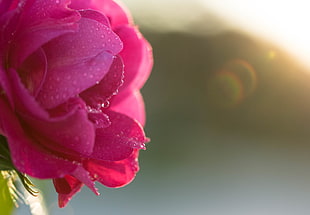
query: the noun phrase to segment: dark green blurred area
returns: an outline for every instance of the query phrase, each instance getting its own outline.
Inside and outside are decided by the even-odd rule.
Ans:
[[[147,109],[148,119],[146,129],[152,140],[148,147],[149,151],[141,153],[144,160],[151,156],[154,162],[163,165],[172,162],[176,165],[187,157],[189,152],[203,154],[206,146],[212,144],[212,140],[207,138],[202,141],[196,136],[197,132],[213,134],[229,138],[234,143],[234,137],[248,138],[247,146],[256,145],[252,140],[256,138],[275,139],[277,144],[281,148],[281,140],[290,140],[292,145],[307,143],[310,136],[309,128],[310,102],[310,71],[297,63],[287,54],[271,44],[236,32],[226,32],[218,35],[202,36],[176,33],[164,34],[144,33],[154,47],[154,54],[155,64],[153,72],[143,91]],[[213,78],[226,63],[235,59],[241,59],[253,67],[256,75],[256,87],[252,93],[236,105],[228,107],[220,105],[217,100],[228,99],[233,96],[223,94],[223,86],[209,87]],[[246,85],[248,83],[244,82],[240,84]],[[262,142],[258,144],[266,144]]]
[[[148,119],[148,128],[151,132],[153,127],[159,124],[169,126],[169,128],[183,126],[189,129],[196,124],[218,131],[231,133],[232,132],[244,135],[262,135],[300,137],[307,138],[309,133],[308,125],[310,112],[310,75],[310,71],[293,61],[290,56],[271,44],[233,32],[228,32],[218,35],[205,37],[199,36],[173,33],[169,34],[156,34],[152,33],[146,34],[154,48],[155,66],[151,77],[143,90],[147,107]],[[233,59],[240,59],[245,61],[255,69],[257,86],[251,95],[244,99],[237,105],[229,108],[218,105],[217,99],[225,99],[220,85],[216,88],[208,88],[209,82],[222,66]],[[269,56],[270,52],[275,56],[272,60]]]

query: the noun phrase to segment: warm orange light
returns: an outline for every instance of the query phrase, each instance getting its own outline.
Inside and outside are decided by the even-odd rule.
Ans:
[[[262,0],[258,1],[250,0],[200,0],[203,1],[207,8],[225,19],[233,25],[243,30],[265,38],[279,45],[297,57],[296,58],[310,67],[310,24],[309,26],[310,15],[309,11],[310,5],[310,1],[300,0],[289,0],[285,1],[281,0]]]

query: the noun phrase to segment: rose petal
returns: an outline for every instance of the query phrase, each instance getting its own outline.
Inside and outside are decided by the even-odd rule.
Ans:
[[[96,108],[102,104],[106,104],[107,105],[103,105],[108,107],[107,102],[113,95],[117,93],[118,88],[121,86],[123,78],[123,71],[124,67],[121,58],[117,56],[114,60],[112,65],[111,66],[109,71],[103,79],[96,85],[88,89],[80,94],[80,95],[88,105],[93,107]]]
[[[10,6],[13,0],[3,0],[1,1],[0,2],[0,14],[2,14],[6,12]]]
[[[26,23],[40,23],[47,22],[49,21],[45,19],[51,19],[49,18],[55,19],[60,21],[65,18],[68,18],[68,14],[71,15],[74,10],[72,10],[67,7],[70,2],[72,1],[68,0],[46,0],[42,1],[38,0],[20,0],[18,6],[24,3],[24,10],[23,14],[24,17],[23,22]]]
[[[100,195],[99,194],[97,190],[94,186],[94,182],[91,179],[88,172],[82,167],[80,165],[73,174],[73,176],[67,175],[63,178],[57,178],[53,180],[56,191],[59,193],[58,198],[59,207],[65,207],[67,204],[72,198],[74,194],[80,191],[83,184],[87,185],[96,195]]]
[[[125,74],[124,83],[120,90],[120,91],[125,90],[130,88],[133,89],[140,89],[143,85],[147,79],[150,74],[153,63],[152,51],[151,47],[147,41],[143,37],[136,28],[129,26],[122,26],[114,30],[120,37],[123,42],[124,46],[123,50],[119,53],[122,58],[125,66]]]
[[[91,159],[96,159],[109,161],[113,161],[122,160],[128,158],[131,154],[134,148],[139,149],[144,149],[145,145],[144,145],[148,140],[145,136],[143,129],[140,124],[127,116],[113,111],[107,110],[103,110],[109,117],[111,124],[109,127],[102,129],[96,129],[96,137],[95,144],[93,152],[89,157]]]
[[[139,90],[134,90],[136,91],[128,91],[121,93],[118,94],[112,98],[109,109],[123,114],[128,116],[133,119],[137,120],[143,127],[145,123],[145,108],[143,98]]]
[[[90,173],[94,179],[98,181],[104,185],[110,187],[115,187],[113,188],[124,186],[132,181],[139,170],[138,159],[139,150],[135,149],[131,155],[126,159],[118,161],[108,161],[90,160],[85,162],[84,166]]]
[[[116,2],[112,0],[92,0],[88,1],[82,0],[72,0],[71,5],[68,7],[75,9],[91,9],[100,11],[102,13],[107,15],[111,21],[112,27],[125,24],[132,23],[132,19],[126,7],[122,6],[122,2]]]
[[[1,110],[0,115],[0,119],[4,134],[7,138],[11,154],[12,160],[15,166],[20,172],[25,173],[33,177],[40,178],[58,178],[71,173],[77,168],[77,165],[72,162],[57,156],[41,147],[39,143],[29,137],[24,131],[21,126],[19,121],[16,116],[12,111],[7,101],[2,97],[0,97],[0,104]]]
[[[96,195],[100,195],[93,181],[90,176],[88,171],[82,166],[78,166],[72,174],[72,175],[80,181],[91,189]]]
[[[88,116],[85,110],[78,108],[72,108],[71,112],[64,117],[56,119],[47,120],[29,117],[27,115],[23,115],[24,121],[24,127],[28,134],[32,134],[32,138],[40,142],[40,144],[55,153],[59,152],[65,154],[69,157],[69,155],[85,156],[91,154],[93,150],[94,143],[95,137],[95,131],[93,123],[88,120]]]
[[[71,98],[77,96],[81,92],[99,82],[107,72],[112,62],[113,57],[110,53],[106,52],[101,52],[98,56],[85,60],[80,63],[68,66],[63,66],[59,68],[48,71],[45,83],[43,85],[37,97],[38,102],[45,108],[49,109],[53,108]]]
[[[79,31],[75,33],[70,33],[53,40],[47,44],[44,48],[46,50],[49,61],[51,67],[59,67],[64,65],[68,65],[72,64],[77,63],[81,60],[93,57],[104,51],[109,52],[114,55],[118,54],[122,49],[122,43],[118,36],[107,26],[102,23],[96,20],[101,18],[92,19],[90,12],[84,13],[86,12],[81,11],[82,18],[78,21],[79,27]],[[102,15],[101,19],[106,19],[106,17]],[[99,16],[98,12],[96,16]]]
[[[88,118],[93,122],[95,127],[98,128],[105,128],[110,126],[111,124],[111,123],[109,119],[108,115],[105,114],[100,111],[94,110],[93,110],[89,113],[88,114]]]
[[[93,19],[83,18],[80,21],[80,31],[77,33],[67,34],[56,39],[50,42],[44,47],[48,60],[48,64],[49,68],[46,80],[38,97],[38,99],[45,108],[52,108],[60,104],[69,98],[78,94],[84,90],[94,85],[102,79],[109,70],[113,60],[113,55],[117,54],[122,48],[122,43],[117,35],[113,33],[111,29]]]
[[[73,195],[80,191],[83,185],[84,184],[74,177],[69,175],[67,175],[63,178],[59,178],[53,179],[53,181],[55,188],[59,195],[58,196],[58,203],[60,208],[62,208],[66,206],[68,202],[72,199]]]
[[[14,33],[15,36],[11,46],[9,61],[11,67],[17,68],[29,55],[45,43],[50,40],[66,33],[76,31],[78,26],[76,23],[80,18],[80,14],[76,11],[66,8],[68,1],[59,0],[59,4],[55,4],[55,0],[49,0],[45,1],[27,1],[23,4],[19,4],[19,14],[14,16],[19,18],[10,24],[17,28]]]
[[[88,119],[87,113],[85,109],[81,109],[79,103],[76,103],[75,106],[72,106],[70,112],[65,115],[58,117],[50,118],[47,112],[43,110],[25,88],[14,70],[11,70],[10,74],[13,79],[11,88],[14,104],[19,112],[17,113],[23,117],[23,125],[28,132],[36,138],[41,141],[40,145],[47,147],[47,149],[70,154],[82,154],[89,155],[92,151],[94,140],[94,125]]]
[[[83,10],[79,10],[79,14],[80,13],[82,17],[91,19],[101,23],[102,24],[108,27],[112,27],[110,26],[110,22],[109,20],[106,16],[101,13],[94,10],[85,10],[85,7]]]

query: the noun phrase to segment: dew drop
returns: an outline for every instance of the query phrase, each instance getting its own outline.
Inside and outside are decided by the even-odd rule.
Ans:
[[[106,101],[102,103],[101,106],[103,108],[105,108],[109,107],[110,103],[109,101]]]
[[[74,161],[72,161],[72,164],[78,165],[79,163],[80,162]]]
[[[128,141],[128,145],[133,148],[141,149],[145,149],[145,144],[137,141],[137,140],[132,139]]]

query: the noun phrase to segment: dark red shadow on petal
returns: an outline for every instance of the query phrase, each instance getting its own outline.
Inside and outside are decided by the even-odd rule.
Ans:
[[[83,185],[84,184],[74,177],[69,175],[67,175],[63,178],[57,178],[53,179],[53,183],[57,193],[59,194],[58,197],[58,203],[60,208],[61,208],[65,207],[75,194],[80,191]]]
[[[83,92],[80,95],[87,104],[92,107],[95,108],[101,107],[101,105],[106,106],[107,101],[114,95],[116,94],[120,86],[122,85],[123,81],[123,70],[124,68],[122,60],[118,55],[114,59],[109,71],[106,75],[99,83]]]
[[[24,62],[18,70],[19,75],[23,83],[29,92],[32,96],[36,97],[42,86],[45,80],[47,69],[47,60],[44,51],[40,48],[25,60]]]

